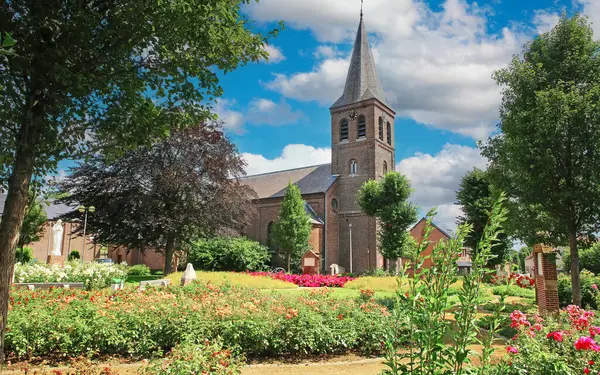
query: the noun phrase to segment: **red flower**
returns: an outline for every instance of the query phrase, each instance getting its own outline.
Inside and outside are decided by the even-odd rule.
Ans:
[[[563,341],[563,333],[559,331],[554,331],[556,332],[552,332],[548,333],[547,338],[548,339],[553,339],[554,341],[561,342]]]
[[[587,363],[591,366],[592,366],[596,363],[592,360],[591,360]]]
[[[600,351],[600,348],[591,337],[581,337],[574,343],[576,350],[591,350],[596,352]]]
[[[585,367],[583,372],[585,373],[583,374],[589,374],[590,372],[589,368]]]
[[[512,346],[509,345],[506,349],[507,353],[512,354],[516,354],[518,353],[518,349],[516,347]]]

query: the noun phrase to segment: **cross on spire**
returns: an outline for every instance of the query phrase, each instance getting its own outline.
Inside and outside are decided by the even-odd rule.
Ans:
[[[363,18],[363,1],[365,0],[361,0],[361,4],[360,17],[361,21]]]

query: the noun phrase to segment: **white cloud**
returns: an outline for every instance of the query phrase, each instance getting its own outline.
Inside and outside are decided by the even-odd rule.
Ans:
[[[440,152],[435,155],[418,153],[411,157],[401,160],[396,166],[396,170],[404,174],[410,181],[412,186],[415,190],[412,196],[412,201],[426,213],[431,207],[438,207],[438,215],[435,221],[454,231],[456,218],[460,213],[460,207],[455,204],[455,195],[463,176],[475,167],[486,168],[486,160],[476,148],[450,144],[446,144]]]
[[[549,31],[556,25],[557,25],[560,19],[560,14],[553,12],[545,10],[537,10],[534,15],[533,23],[536,29],[536,34],[541,34]]]
[[[329,58],[334,58],[339,56],[340,55],[340,51],[338,49],[336,45],[319,45],[316,49],[313,55],[316,59]]]
[[[243,153],[242,156],[247,164],[246,173],[250,175],[302,167],[307,166],[330,163],[331,161],[331,148],[317,148],[302,144],[291,144],[284,147],[280,156],[273,159],[269,159],[259,154]]]
[[[308,117],[300,110],[293,110],[290,104],[289,104],[282,98],[278,104],[269,99],[261,98],[251,100],[246,116],[247,122],[255,124],[263,124],[275,126],[282,125],[294,124]]]
[[[266,43],[263,47],[263,48],[269,55],[268,59],[265,61],[269,64],[276,63],[282,62],[281,61],[285,60],[285,57],[282,52],[281,49],[275,46],[267,44]]]
[[[478,138],[488,135],[497,121],[500,102],[500,90],[491,77],[492,71],[505,67],[529,37],[508,27],[493,36],[487,33],[488,23],[486,9],[462,0],[446,0],[440,11],[431,9],[423,2],[416,0],[380,0],[365,3],[365,23],[370,35],[376,61],[389,103],[399,114],[431,126]],[[351,8],[346,0],[329,0],[325,6],[318,0],[262,0],[259,5],[247,8],[255,19],[267,21],[284,18],[291,27],[312,30],[320,41],[351,44],[355,34],[358,20],[358,5]],[[290,98],[306,101],[316,101],[328,107],[341,95],[347,71],[349,54],[342,57],[323,47],[315,53],[322,58],[312,70],[287,74],[278,74],[265,86]]]
[[[243,126],[244,124],[243,114],[237,110],[233,109],[237,104],[236,100],[219,99],[216,104],[215,109],[214,109],[219,118],[223,123],[224,129],[233,133],[238,134],[243,134],[244,132]]]
[[[592,26],[594,31],[595,39],[600,39],[600,1],[596,0],[575,0],[573,1],[583,7],[583,14],[587,15],[592,23]]]

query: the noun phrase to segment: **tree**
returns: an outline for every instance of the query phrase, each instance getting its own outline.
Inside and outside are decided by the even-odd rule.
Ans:
[[[532,254],[532,249],[528,247],[524,246],[519,250],[518,255],[519,266],[521,273],[526,273],[526,267],[525,262],[527,257],[531,254]]]
[[[3,341],[13,260],[27,204],[27,196],[33,175],[44,176],[56,169],[58,162],[66,157],[77,159],[103,149],[107,155],[119,153],[133,146],[150,143],[169,134],[169,124],[176,122],[181,126],[197,124],[209,116],[211,101],[223,93],[219,83],[219,73],[232,71],[241,65],[268,57],[264,47],[268,37],[248,28],[251,22],[240,13],[240,8],[252,0],[201,0],[148,1],[130,0],[101,1],[85,0],[41,1],[11,0],[0,5],[0,25],[19,42],[13,45],[14,53],[0,61],[0,186],[8,189],[0,233],[0,363],[3,359]],[[278,27],[268,35],[276,35]]]
[[[409,239],[410,235],[408,231],[410,225],[417,221],[417,207],[408,201],[412,190],[408,178],[397,172],[389,172],[379,181],[373,180],[366,182],[359,192],[358,201],[361,208],[367,215],[379,218],[380,230],[379,236],[380,252],[386,260],[393,260],[410,254],[404,254],[404,250],[412,247]]]
[[[164,275],[169,274],[175,248],[187,240],[199,236],[216,235],[222,228],[235,228],[240,232],[247,223],[252,210],[251,200],[256,196],[251,189],[241,183],[239,179],[244,173],[245,163],[234,146],[222,132],[220,127],[209,123],[172,132],[170,137],[153,145],[126,152],[123,156],[115,160],[99,156],[72,169],[71,174],[58,184],[60,192],[69,193],[60,202],[74,206],[81,204],[95,207],[96,211],[88,216],[88,230],[98,242],[140,248],[148,245],[165,252]],[[83,214],[76,210],[65,215],[68,220],[81,219]]]
[[[30,202],[27,207],[22,226],[17,247],[22,248],[26,245],[39,240],[41,234],[48,219],[47,215],[44,208],[45,202],[35,197],[36,196],[30,192]]]
[[[458,218],[457,224],[470,224],[473,229],[465,238],[465,245],[473,251],[473,256],[475,256],[485,228],[489,220],[489,215],[498,197],[490,183],[486,172],[476,168],[470,172],[463,176],[459,189],[456,194],[457,202],[464,214]],[[512,245],[505,233],[500,233],[497,241],[492,248],[492,253],[494,256],[489,262],[488,266],[491,266],[502,263],[506,260]]]
[[[581,305],[578,249],[577,238],[595,232],[600,214],[600,90],[600,44],[594,40],[592,30],[586,18],[578,15],[571,18],[562,17],[558,25],[526,45],[522,56],[515,56],[507,68],[495,72],[494,77],[502,89],[500,133],[489,139],[482,147],[483,153],[489,160],[492,183],[508,193],[513,207],[520,207],[521,221],[515,225],[521,226],[520,236],[530,246],[534,240],[556,245],[569,243],[572,258],[571,271],[574,304]]]
[[[309,239],[312,228],[310,218],[305,209],[305,203],[302,198],[300,188],[296,185],[290,182],[287,189],[281,205],[278,218],[273,225],[273,238],[279,247],[284,251],[287,261],[287,271],[291,273],[292,267],[292,262],[296,262],[301,259],[304,254],[309,248]]]
[[[580,270],[586,269],[596,275],[600,275],[600,243],[596,242],[590,246],[580,249],[579,252]],[[571,257],[569,251],[565,251],[563,255],[563,263],[565,268],[570,267],[571,263]]]

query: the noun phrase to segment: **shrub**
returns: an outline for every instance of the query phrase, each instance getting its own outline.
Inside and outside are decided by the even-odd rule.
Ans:
[[[196,269],[211,271],[235,271],[239,272],[248,271],[259,271],[266,270],[270,259],[270,254],[268,249],[255,241],[240,237],[218,237],[220,238],[204,239],[196,241],[189,245],[188,254],[188,262],[193,264]]]
[[[21,263],[22,264],[30,263],[33,257],[33,250],[31,247],[25,246],[23,247],[18,247],[16,251],[15,262]]]
[[[69,253],[68,258],[69,261],[78,260],[80,259],[80,252],[79,254],[78,250],[73,250]]]
[[[217,342],[211,343],[207,341],[200,344],[186,343],[175,346],[167,358],[155,360],[148,364],[143,366],[139,371],[139,375],[184,375],[193,374],[216,375],[231,375],[240,374],[240,370],[244,363],[243,358],[233,353],[228,349],[224,349],[221,343]]]
[[[535,290],[522,288],[516,285],[504,285],[502,286],[497,286],[493,288],[493,294],[499,296],[510,296],[528,298],[535,298]]]
[[[213,341],[220,337],[224,343],[248,357],[331,354],[358,351],[375,354],[381,351],[381,341],[388,338],[390,319],[386,308],[374,302],[360,303],[351,299],[343,300],[322,289],[297,293],[272,293],[228,285],[219,286],[197,282],[184,287],[150,288],[143,292],[132,289],[91,291],[57,289],[48,291],[40,290],[30,291],[21,289],[12,291],[6,338],[6,352],[11,358],[22,359],[37,357],[64,357],[90,352],[100,357],[115,355],[131,358],[150,358],[189,340],[190,336]]]
[[[22,283],[66,282],[83,282],[84,286],[87,290],[104,288],[110,286],[112,278],[125,279],[127,274],[126,267],[119,265],[110,264],[92,263],[69,262],[63,267],[58,265],[38,264],[16,264],[14,271],[15,282]]]
[[[595,292],[591,285],[600,284],[600,280],[589,271],[584,270],[580,272],[581,288],[581,298],[582,306],[592,309],[597,309],[598,307],[595,298]],[[572,304],[572,289],[571,276],[569,275],[560,274],[558,277],[558,291],[559,303],[562,308]]]
[[[127,273],[130,276],[147,276],[151,274],[151,272],[150,268],[145,265],[141,264],[137,265],[135,265],[128,268]]]

